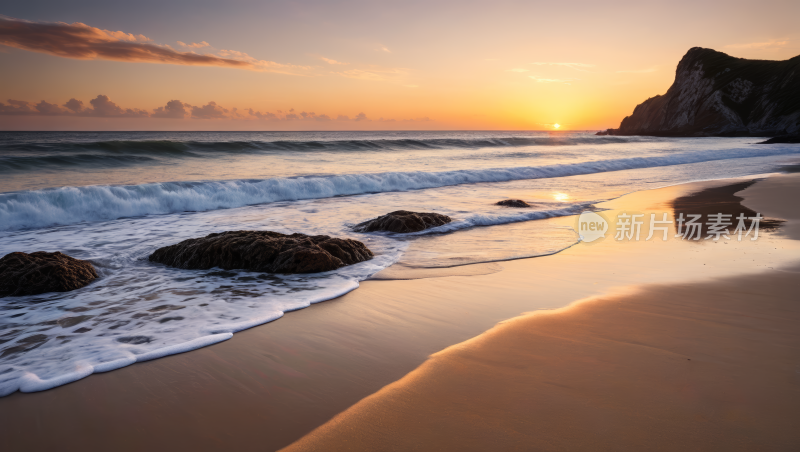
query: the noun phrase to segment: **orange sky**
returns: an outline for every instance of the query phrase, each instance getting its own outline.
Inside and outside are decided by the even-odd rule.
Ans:
[[[614,128],[642,100],[665,92],[673,80],[676,63],[691,46],[703,46],[744,58],[786,59],[800,54],[800,1],[726,2],[516,2],[251,2],[138,2],[133,5],[98,5],[93,2],[26,2],[6,8],[0,21],[0,112],[0,130],[359,130],[382,129],[550,129],[555,122],[570,130]]]

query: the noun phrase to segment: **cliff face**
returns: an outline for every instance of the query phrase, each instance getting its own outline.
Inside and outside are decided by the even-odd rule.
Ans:
[[[613,135],[700,136],[770,136],[800,133],[800,56],[784,61],[751,60],[736,58],[713,50],[696,47],[689,50],[678,64],[675,81],[666,94],[653,97],[638,105],[631,116],[624,118],[619,128],[599,133]]]

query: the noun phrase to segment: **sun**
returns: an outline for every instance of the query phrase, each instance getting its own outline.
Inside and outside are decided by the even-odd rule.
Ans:
[[[554,129],[559,129],[561,127],[560,124],[556,123],[553,126]]]

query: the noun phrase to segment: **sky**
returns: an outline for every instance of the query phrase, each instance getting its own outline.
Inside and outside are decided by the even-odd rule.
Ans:
[[[711,48],[741,58],[784,60],[800,54],[800,0],[727,1],[466,1],[203,1],[44,1],[6,2],[0,10],[0,130],[554,130],[596,130],[614,127],[644,99],[666,92],[673,80],[677,63],[691,46]]]

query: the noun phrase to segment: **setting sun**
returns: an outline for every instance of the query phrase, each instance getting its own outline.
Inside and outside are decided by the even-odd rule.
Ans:
[[[554,130],[555,129],[559,129],[561,126],[557,123],[553,125]]]

